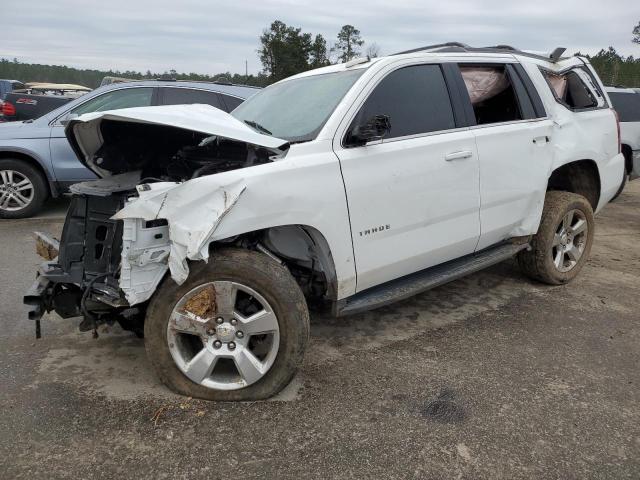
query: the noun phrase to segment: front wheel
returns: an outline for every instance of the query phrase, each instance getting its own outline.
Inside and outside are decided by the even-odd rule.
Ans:
[[[531,249],[520,252],[518,256],[519,265],[525,274],[537,280],[553,285],[564,284],[575,278],[586,262],[593,242],[595,225],[593,211],[589,202],[583,196],[568,192],[556,191],[547,192],[540,226],[531,243]]]
[[[287,269],[264,254],[242,249],[225,249],[214,253],[208,263],[192,264],[191,273],[184,285],[178,285],[170,278],[165,279],[149,305],[144,328],[145,344],[148,357],[162,381],[176,392],[198,398],[224,401],[265,399],[277,393],[288,384],[302,361],[309,334],[309,316],[305,299],[298,285]]]
[[[49,191],[46,180],[36,167],[21,160],[9,159],[0,159],[0,218],[13,219],[30,217],[39,211],[49,195]]]

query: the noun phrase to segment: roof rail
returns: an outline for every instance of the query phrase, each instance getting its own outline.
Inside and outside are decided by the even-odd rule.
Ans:
[[[426,46],[404,51],[398,52],[391,55],[398,55],[418,52],[428,50],[438,49],[443,49],[449,47],[464,49],[460,51],[466,51],[471,48],[469,45],[459,42],[444,42],[446,43],[435,44]]]
[[[438,52],[442,53],[449,52],[488,53],[512,53],[533,58],[541,59],[555,63],[561,59],[561,56],[567,49],[562,47],[555,48],[548,56],[523,51],[509,45],[500,45],[485,47],[472,47],[466,44],[459,42],[447,42],[438,44],[430,45],[414,49],[398,52],[391,55],[398,55],[428,51]]]

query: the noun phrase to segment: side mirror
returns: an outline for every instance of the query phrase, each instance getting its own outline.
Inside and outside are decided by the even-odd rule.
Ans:
[[[359,146],[364,145],[369,141],[382,139],[391,129],[390,117],[387,115],[375,115],[362,124],[355,125],[348,134],[348,142],[350,146]]]
[[[72,120],[78,117],[79,117],[79,115],[75,113],[68,113],[59,119],[59,123],[64,126],[65,126]]]

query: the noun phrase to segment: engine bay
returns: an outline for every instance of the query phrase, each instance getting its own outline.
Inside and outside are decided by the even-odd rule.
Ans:
[[[103,144],[93,155],[93,162],[100,170],[107,171],[114,175],[140,170],[140,183],[151,183],[157,181],[181,182],[202,176],[268,163],[273,152],[261,147],[243,142],[169,126],[142,123],[105,120],[100,125]]]

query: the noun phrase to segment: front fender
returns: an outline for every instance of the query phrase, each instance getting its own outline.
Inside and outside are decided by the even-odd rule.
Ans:
[[[346,198],[338,163],[333,155],[320,154],[301,157],[289,154],[286,159],[263,165],[198,178],[182,183],[158,183],[138,186],[139,198],[133,199],[113,217],[121,219],[167,220],[171,247],[168,262],[172,278],[180,284],[188,277],[188,260],[207,261],[211,242],[272,227],[288,225],[307,225],[319,231],[328,243],[334,263],[336,275],[336,292],[339,300],[355,292],[355,270]]]

